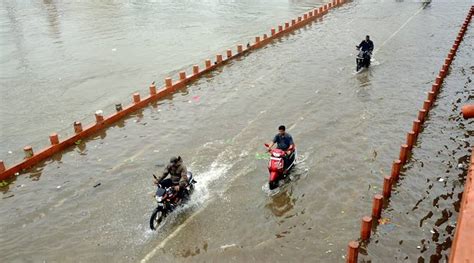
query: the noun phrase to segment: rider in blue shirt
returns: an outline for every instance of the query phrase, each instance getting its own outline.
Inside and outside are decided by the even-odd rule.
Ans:
[[[268,147],[268,150],[272,148],[274,144],[277,144],[277,148],[282,150],[286,152],[288,156],[292,153],[295,147],[292,136],[288,133],[286,133],[286,129],[284,125],[280,125],[278,129],[279,131],[277,135],[276,134],[272,142]]]

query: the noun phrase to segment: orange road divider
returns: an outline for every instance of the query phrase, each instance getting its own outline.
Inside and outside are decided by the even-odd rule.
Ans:
[[[449,263],[455,263],[474,262],[474,146],[471,149],[471,154],[470,165],[467,176],[462,197],[460,209],[458,217],[456,229],[449,259]],[[474,104],[462,106],[462,111],[463,117],[467,119],[474,118]]]
[[[149,88],[149,96],[142,98],[140,93],[134,93],[132,97],[132,103],[124,107],[120,104],[115,104],[116,112],[108,116],[103,116],[102,111],[95,112],[96,122],[85,127],[79,122],[74,122],[73,126],[75,133],[73,136],[60,140],[58,135],[50,136],[51,145],[35,153],[30,145],[24,148],[25,156],[24,160],[10,167],[6,168],[4,162],[0,159],[0,180],[4,180],[22,172],[51,156],[73,145],[79,140],[84,139],[113,124],[128,115],[140,109],[145,107],[150,103],[169,95],[202,77],[204,75],[223,65],[227,62],[237,58],[253,50],[260,48],[285,35],[310,23],[327,14],[330,9],[340,6],[350,0],[334,0],[322,7],[316,8],[291,21],[291,26],[288,21],[278,27],[278,32],[274,27],[270,31],[270,35],[257,36],[253,44],[248,44],[246,48],[240,44],[236,47],[237,53],[233,54],[231,49],[227,50],[225,59],[222,54],[216,54],[216,60],[213,64],[210,59],[204,61],[205,68],[201,70],[198,65],[194,65],[192,75],[186,75],[185,71],[179,72],[179,79],[175,83],[170,76],[164,80],[165,86],[157,90],[154,82]]]
[[[468,172],[462,197],[460,209],[454,238],[449,259],[449,263],[457,263],[474,262],[474,146],[471,150],[470,166]]]
[[[470,104],[472,105],[466,105],[462,107],[462,112],[463,116],[465,119],[474,118],[474,104]]]
[[[370,239],[370,233],[373,223],[370,219],[376,219],[375,223],[380,218],[383,207],[383,203],[390,198],[393,185],[399,178],[401,170],[405,164],[409,162],[411,153],[422,130],[422,125],[426,121],[428,113],[433,106],[444,80],[449,72],[449,68],[463,39],[473,15],[474,11],[474,6],[471,6],[470,10],[457,36],[431,89],[428,93],[427,99],[423,101],[423,106],[418,113],[417,119],[413,121],[412,131],[407,132],[406,143],[401,145],[400,149],[399,158],[393,162],[390,176],[384,176],[383,187],[383,192],[374,196],[372,208],[372,218],[365,216],[362,221],[360,243]],[[474,262],[474,183],[472,182],[474,179],[474,147],[471,159],[471,165],[466,184],[456,233],[449,262],[454,263],[463,262]],[[359,243],[356,241],[351,241],[348,248],[346,262],[357,262]],[[474,105],[467,105],[462,108],[464,118],[474,118]]]
[[[361,230],[361,238],[359,238],[363,241],[367,240],[370,238],[372,225],[372,217],[368,216],[364,216],[362,219]]]
[[[347,255],[346,262],[349,263],[357,263],[358,259],[358,257],[359,243],[356,241],[353,241],[349,242]]]

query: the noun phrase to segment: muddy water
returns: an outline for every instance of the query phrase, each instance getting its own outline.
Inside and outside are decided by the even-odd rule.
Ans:
[[[363,257],[365,261],[379,262],[387,258],[399,262],[447,262],[453,238],[471,154],[472,141],[470,137],[474,134],[473,121],[464,120],[460,114],[460,110],[462,106],[471,102],[474,94],[474,87],[472,82],[474,69],[472,61],[473,53],[474,34],[470,31],[465,37],[462,46],[458,52],[449,75],[446,79],[443,88],[433,109],[429,116],[422,134],[412,156],[411,161],[397,187],[386,212],[382,216],[383,223],[378,228],[377,233],[368,245],[367,257]]]
[[[308,0],[289,2],[284,0],[270,1],[261,0],[219,1],[215,0],[193,1],[184,0],[176,1],[167,0],[151,1],[56,1],[52,0],[32,1],[21,1],[8,0],[0,2],[0,75],[0,158],[11,164],[21,159],[23,146],[32,144],[37,150],[48,144],[48,135],[54,131],[65,137],[72,132],[72,123],[77,120],[87,123],[94,121],[93,114],[96,110],[112,110],[115,103],[130,103],[132,92],[143,91],[154,80],[161,84],[163,79],[197,63],[203,66],[204,60],[240,43],[245,44],[256,36],[268,31],[279,23],[294,17],[313,7],[321,5],[321,1]]]
[[[347,243],[358,236],[360,217],[369,212],[372,195],[380,190],[382,175],[387,173],[432,81],[467,12],[470,3],[433,3],[425,7],[421,3],[356,1],[332,12],[324,19],[228,65],[169,98],[138,112],[115,126],[40,165],[5,188],[0,208],[2,230],[0,252],[7,261],[92,261],[153,262],[157,261],[238,262],[299,261],[343,262]],[[438,177],[423,169],[418,169],[419,174],[433,179],[408,181],[418,177],[408,171],[393,198],[393,215],[383,214],[395,221],[422,198],[409,193],[410,187],[427,191],[425,201],[418,204],[420,210],[432,211],[434,216],[419,228],[420,218],[410,216],[402,218],[407,228],[393,228],[389,234],[383,235],[383,227],[369,247],[366,259],[380,262],[415,261],[421,256],[428,260],[433,250],[422,253],[417,249],[404,249],[401,257],[399,245],[384,246],[380,244],[403,240],[407,246],[427,239],[423,228],[430,229],[441,212],[428,201],[452,192],[459,193],[461,184],[454,191],[448,186],[431,191],[428,187]],[[148,218],[153,208],[151,174],[159,172],[170,155],[180,153],[199,182],[192,202],[178,211],[155,233],[148,229]],[[271,139],[279,124],[286,124],[295,139],[301,159],[294,173],[295,180],[270,198],[262,189],[266,181],[266,160],[261,159],[263,143]],[[451,113],[453,97],[465,98],[466,76],[446,81],[451,88],[443,89],[446,104],[436,120],[434,112],[429,122],[438,123],[430,133],[437,135],[430,140],[427,132],[414,156],[445,164],[467,154],[467,149],[461,147],[455,154],[447,148],[441,155],[430,149],[441,149],[438,138],[443,138],[444,146],[457,148],[446,138],[459,136],[464,132],[442,124]],[[360,74],[354,75],[354,47],[367,32],[371,34],[377,49],[372,69]],[[465,60],[453,64],[453,72],[461,72],[472,59],[472,52],[463,52]],[[435,229],[440,235],[453,236],[447,224]],[[456,210],[442,199],[443,209]]]

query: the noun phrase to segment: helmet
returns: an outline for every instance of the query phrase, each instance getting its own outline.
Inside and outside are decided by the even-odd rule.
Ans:
[[[178,157],[176,157],[174,156],[170,158],[170,163],[176,164],[178,161]]]

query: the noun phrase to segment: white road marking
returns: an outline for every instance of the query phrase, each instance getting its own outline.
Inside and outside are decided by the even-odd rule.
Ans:
[[[425,8],[425,5],[422,6],[422,7],[409,18],[407,19],[405,23],[402,24],[398,30],[397,30],[387,39],[373,52],[375,54],[387,43],[401,31],[409,22]]]

